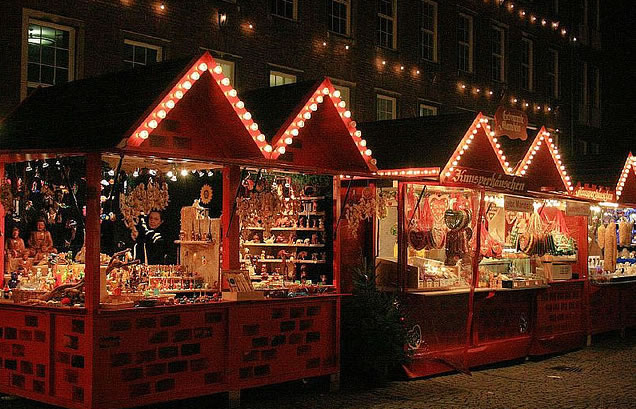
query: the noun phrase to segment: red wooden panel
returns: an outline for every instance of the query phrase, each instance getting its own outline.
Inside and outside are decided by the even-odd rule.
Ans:
[[[529,337],[532,330],[532,306],[536,292],[529,290],[524,291],[496,292],[492,295],[487,293],[479,293],[475,303],[475,315],[476,319],[474,329],[476,333],[477,345],[492,341]]]
[[[589,309],[589,334],[595,334],[620,329],[621,327],[620,287],[615,285],[599,286],[589,285],[589,297],[588,301]]]
[[[636,284],[632,283],[630,284],[625,284],[621,289],[621,315],[622,327],[636,327]]]
[[[89,329],[87,320],[85,316],[65,315],[52,314],[53,324],[53,359],[54,363],[53,370],[53,391],[57,398],[80,405],[86,405],[89,401],[91,384],[90,369],[92,364],[91,347],[92,339]]]

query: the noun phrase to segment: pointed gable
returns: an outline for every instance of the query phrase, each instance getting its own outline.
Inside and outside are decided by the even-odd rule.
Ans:
[[[626,160],[625,164],[617,182],[616,191],[617,201],[629,204],[636,204],[636,157],[630,152]]]
[[[442,180],[451,176],[457,167],[469,168],[500,173],[507,173],[512,172],[509,162],[507,162],[500,145],[495,137],[488,120],[480,113],[479,113],[463,136],[452,155],[448,160],[440,175]]]
[[[306,82],[257,90],[246,95],[246,103],[259,119],[266,116],[265,127],[271,146],[266,146],[265,151],[270,153],[270,158],[295,166],[331,170],[339,172],[366,173],[377,170],[371,151],[362,137],[356,123],[351,117],[351,112],[347,110],[345,102],[340,98],[340,92],[334,88],[330,80],[326,78],[312,83]]]
[[[516,170],[516,175],[528,177],[528,185],[530,190],[540,191],[542,190],[572,192],[574,188],[558,149],[554,144],[550,134],[543,126],[536,135],[526,154]]]
[[[125,147],[127,151],[175,154],[205,159],[263,159],[267,144],[258,127],[226,77],[209,53],[206,52],[179,75],[131,130]]]

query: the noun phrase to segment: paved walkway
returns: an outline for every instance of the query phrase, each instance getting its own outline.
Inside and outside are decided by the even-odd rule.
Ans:
[[[368,390],[349,385],[343,380],[342,391],[335,393],[325,393],[326,386],[324,382],[311,381],[307,383],[298,382],[244,391],[242,398],[242,409],[285,409],[362,408],[385,409],[430,408],[636,408],[636,331],[631,331],[624,340],[614,334],[596,338],[593,346],[566,354],[536,361],[492,367],[473,372],[471,376],[455,374],[414,381],[393,382],[382,388]],[[199,409],[226,406],[226,398],[222,394],[210,397],[152,406],[152,409],[184,408]],[[48,407],[25,400],[0,400],[0,409],[32,409]]]

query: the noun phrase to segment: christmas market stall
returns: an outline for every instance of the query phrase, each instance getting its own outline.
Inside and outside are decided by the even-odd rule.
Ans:
[[[630,153],[619,175],[615,191],[594,186],[577,186],[577,192],[593,201],[589,223],[589,285],[587,293],[589,306],[588,331],[591,340],[591,335],[614,330],[623,330],[636,325],[636,233],[634,229],[636,222],[636,158]]]
[[[6,277],[0,309],[0,392],[67,407],[86,408],[127,407],[227,391],[235,404],[241,389],[327,374],[337,384],[339,369],[339,285],[337,248],[331,234],[340,211],[333,193],[339,191],[338,173],[367,174],[374,169],[371,157],[354,142],[355,125],[328,79],[295,91],[296,103],[265,119],[260,130],[255,111],[264,112],[263,105],[290,104],[275,94],[243,101],[211,56],[207,52],[192,60],[177,60],[34,91],[0,126],[1,214],[7,231],[6,258],[1,264]],[[294,150],[303,143],[317,146],[311,156]]]

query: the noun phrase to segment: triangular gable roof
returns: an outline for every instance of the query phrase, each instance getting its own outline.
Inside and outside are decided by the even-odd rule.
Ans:
[[[304,82],[258,90],[245,94],[246,103],[260,119],[265,117],[264,127],[267,131],[271,147],[266,147],[270,158],[301,167],[310,167],[335,170],[340,172],[367,173],[377,170],[372,153],[357,126],[340,95],[328,78],[319,81]]]
[[[623,203],[636,204],[636,157],[630,152],[625,162],[624,166],[617,183],[616,190],[617,201]]]
[[[129,131],[124,149],[134,151],[165,151],[169,153],[194,152],[196,156],[206,159],[259,159],[266,158],[267,144],[256,123],[226,76],[222,73],[222,69],[208,52],[204,53],[186,68],[173,82]]]
[[[528,183],[529,189],[537,191],[546,190],[562,191],[570,193],[575,189],[571,179],[567,172],[558,149],[554,144],[550,133],[543,127],[540,128],[523,159],[518,166],[515,172],[516,176],[523,176],[528,178]]]
[[[512,173],[512,169],[507,161],[500,144],[495,136],[487,118],[480,112],[473,121],[453,153],[446,163],[440,174],[442,180],[451,176],[458,166],[461,167],[469,168],[500,173]]]

